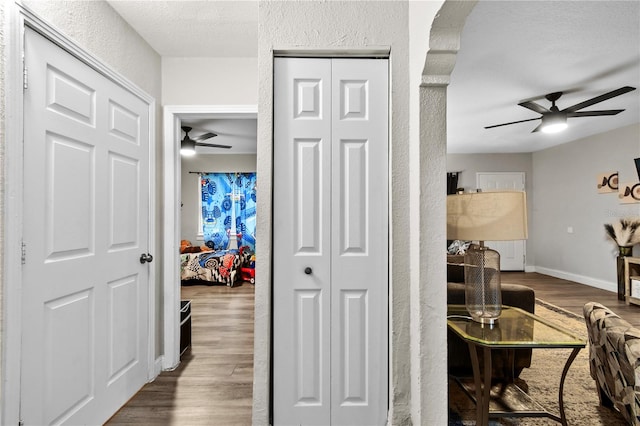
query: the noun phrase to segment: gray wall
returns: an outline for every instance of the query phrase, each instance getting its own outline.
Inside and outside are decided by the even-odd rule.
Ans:
[[[536,270],[542,273],[569,279],[616,292],[616,245],[606,238],[603,225],[628,216],[640,217],[640,204],[620,204],[617,193],[597,194],[597,174],[611,171],[619,171],[620,182],[639,182],[633,159],[640,157],[640,124],[631,126],[579,140],[532,154],[534,171],[533,188],[534,209],[532,217],[536,232],[532,235],[536,260]],[[569,227],[573,227],[573,233],[566,232]]]
[[[198,229],[198,198],[200,194],[198,189],[199,175],[191,173],[189,171],[204,172],[256,172],[256,154],[246,154],[241,155],[223,154],[218,155],[212,154],[200,154],[193,157],[183,157],[181,160],[181,198],[182,207],[181,214],[181,239],[186,239],[192,242],[193,245],[202,245],[202,239],[198,238],[197,234],[203,231]]]
[[[458,188],[464,188],[465,192],[474,192],[476,189],[476,172],[525,172],[525,190],[527,194],[528,222],[528,229],[530,237],[527,241],[526,246],[526,255],[525,270],[530,271],[535,263],[535,253],[533,249],[533,241],[532,236],[535,235],[535,225],[531,219],[534,200],[533,199],[533,174],[532,153],[521,153],[517,154],[447,154],[447,172],[459,172]]]
[[[481,171],[504,172],[525,171],[526,186],[529,216],[529,238],[527,242],[527,271],[533,271],[578,282],[611,291],[617,291],[616,260],[617,247],[605,235],[603,225],[624,217],[640,217],[640,204],[620,204],[617,193],[599,194],[596,187],[598,174],[618,170],[621,183],[635,182],[639,181],[633,159],[640,157],[640,125],[636,124],[533,153],[515,154],[447,154],[447,172],[461,172],[458,185],[468,191],[475,190],[475,173]],[[633,254],[639,255],[638,246]]]
[[[192,58],[162,57],[162,105],[256,105],[258,79],[257,58]]]
[[[5,165],[5,146],[6,142],[5,123],[5,59],[6,26],[4,25],[6,13],[6,9],[5,2],[0,2],[0,33],[0,64],[0,164]],[[4,347],[4,323],[5,313],[2,308],[4,305],[3,292],[6,287],[4,272],[4,268],[0,266],[0,347]],[[5,224],[5,218],[4,214],[5,208],[4,202],[5,196],[4,190],[5,186],[4,173],[0,173],[0,223]],[[0,246],[5,247],[5,237],[4,226],[0,226]],[[0,250],[0,265],[4,265],[4,250]],[[0,382],[4,382],[5,374],[4,370],[0,367]],[[0,398],[2,394],[0,390]]]

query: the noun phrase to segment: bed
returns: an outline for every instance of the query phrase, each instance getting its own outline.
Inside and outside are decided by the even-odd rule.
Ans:
[[[240,268],[245,265],[253,253],[242,248],[238,250],[208,251],[193,253],[180,253],[181,281],[186,285],[192,280],[198,280],[213,283],[220,283],[225,284],[230,287],[234,287],[240,276]]]

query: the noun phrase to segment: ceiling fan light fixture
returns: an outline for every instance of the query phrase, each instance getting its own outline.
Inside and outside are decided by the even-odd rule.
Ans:
[[[182,156],[193,156],[196,154],[195,147],[196,142],[192,140],[185,137],[181,142],[181,145],[180,152]]]
[[[565,114],[553,113],[555,114],[549,114],[543,115],[542,120],[542,126],[540,130],[545,133],[556,133],[560,132],[564,130],[568,127],[567,122],[567,118]]]

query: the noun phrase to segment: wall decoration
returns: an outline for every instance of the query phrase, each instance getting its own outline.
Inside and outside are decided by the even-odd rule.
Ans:
[[[632,182],[620,185],[618,196],[621,204],[640,203],[640,182]]]
[[[618,192],[618,171],[611,171],[613,172],[602,173],[598,175],[597,179],[597,183],[598,193],[605,193]]]

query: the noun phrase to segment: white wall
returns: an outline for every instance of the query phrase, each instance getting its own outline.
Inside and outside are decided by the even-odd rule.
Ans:
[[[390,392],[389,410],[392,424],[408,424],[411,420],[411,377],[410,280],[409,248],[407,244],[406,233],[410,226],[407,210],[409,203],[409,181],[410,110],[409,93],[419,88],[420,76],[410,82],[409,55],[409,3],[397,1],[368,1],[302,2],[275,1],[260,3],[259,19],[258,156],[258,176],[272,176],[272,114],[272,52],[279,49],[336,50],[369,49],[387,46],[391,48],[391,208],[391,259],[390,301],[391,305]],[[269,411],[269,353],[264,350],[270,346],[270,317],[271,281],[270,260],[258,264],[256,288],[256,310],[253,424],[267,424]],[[261,258],[271,259],[271,181],[261,178],[259,187],[258,234],[267,237],[258,239],[258,250]],[[422,15],[423,40],[428,37],[429,27],[441,2],[431,2]],[[446,394],[434,391],[434,405],[446,416]],[[443,372],[442,364],[432,363]],[[424,49],[420,54],[423,62],[426,53]],[[444,254],[441,267],[444,272]],[[441,308],[444,316],[445,304]]]
[[[533,189],[534,201],[532,218],[536,231],[533,237],[536,271],[617,292],[616,263],[616,247],[605,235],[603,225],[628,216],[640,217],[640,204],[623,205],[619,203],[617,194],[597,194],[597,174],[612,171],[619,171],[620,182],[637,182],[638,178],[633,159],[640,157],[640,125],[635,125],[597,135],[545,150],[533,153],[533,166],[534,172]],[[566,232],[568,227],[573,227],[573,233]],[[638,255],[638,247],[634,253]]]
[[[162,57],[162,105],[257,105],[257,100],[258,73],[257,58],[188,58]]]
[[[146,42],[142,37],[131,28],[109,4],[101,0],[24,0],[23,4],[75,41],[86,50],[93,54],[155,98],[159,104],[161,91],[160,56]]]
[[[528,272],[535,264],[535,252],[533,248],[533,243],[536,233],[535,225],[532,219],[534,203],[533,190],[534,174],[532,157],[532,153],[522,153],[518,154],[447,154],[447,172],[459,172],[458,183],[458,187],[464,188],[465,192],[474,192],[476,189],[476,172],[525,172],[525,190],[527,194],[528,222],[529,239],[526,244],[526,263],[525,267]]]
[[[198,229],[198,218],[201,213],[198,209],[198,200],[200,196],[199,185],[199,174],[188,173],[191,171],[200,172],[256,172],[256,155],[246,154],[242,155],[222,154],[217,155],[213,154],[199,154],[192,157],[182,157],[181,162],[181,201],[182,205],[181,214],[181,239],[186,239],[192,242],[193,245],[202,245],[202,238],[197,235],[202,233],[202,229]]]
[[[6,67],[5,62],[5,45],[7,37],[6,33],[7,29],[6,21],[6,7],[5,2],[0,2],[0,164],[5,165],[5,146],[6,142],[5,123],[5,102],[6,98],[5,91],[5,71]],[[4,323],[5,313],[3,308],[4,304],[4,290],[6,285],[5,281],[4,266],[4,250],[0,249],[0,264],[4,267],[0,267],[0,348],[4,348]],[[4,229],[5,217],[4,211],[5,207],[4,201],[5,197],[5,182],[4,177],[5,173],[0,173],[0,225],[0,247],[5,247],[5,233]],[[0,366],[0,383],[4,383],[5,373]],[[2,392],[0,389],[0,398],[2,398]],[[0,416],[0,423],[3,417]],[[0,365],[5,365],[4,362]]]

